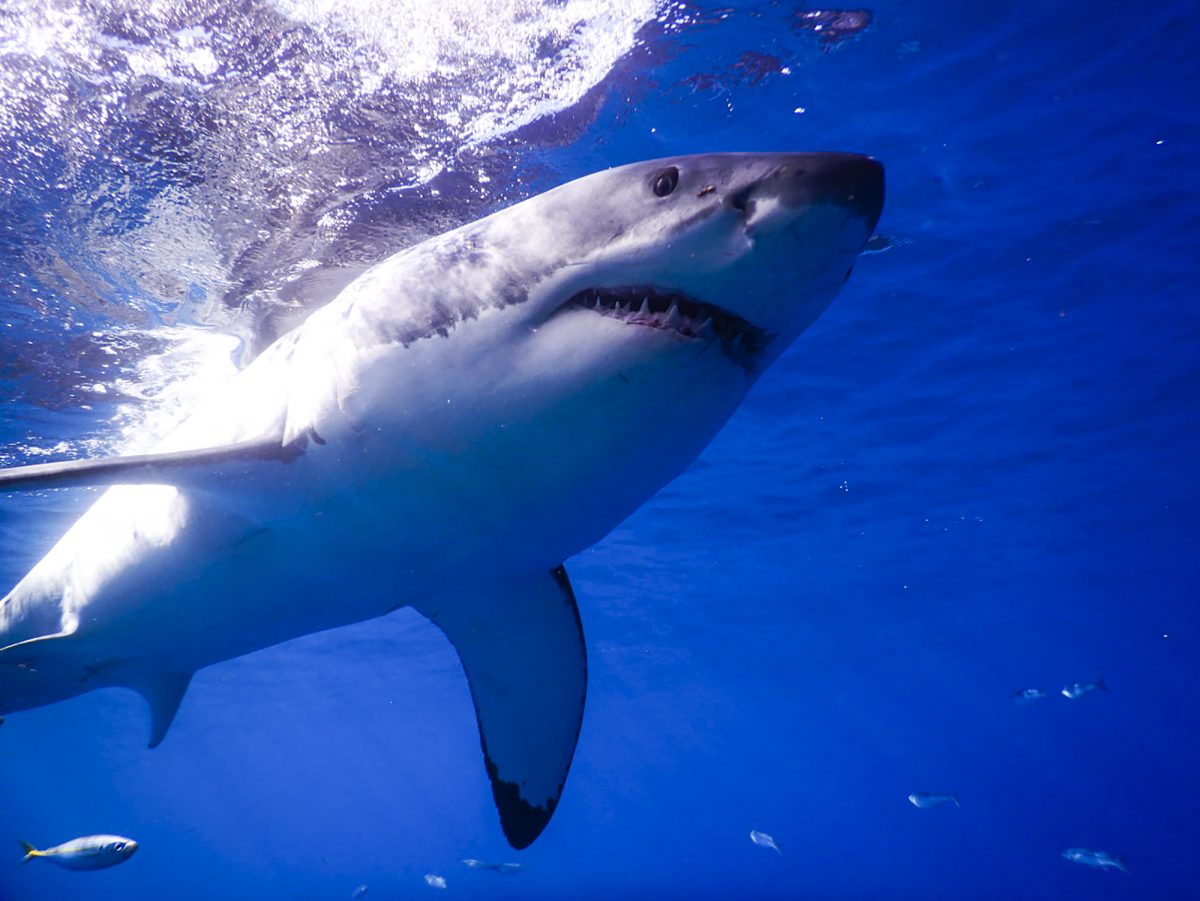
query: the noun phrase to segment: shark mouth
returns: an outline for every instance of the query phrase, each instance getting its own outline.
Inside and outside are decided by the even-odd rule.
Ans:
[[[574,294],[564,306],[591,310],[630,324],[674,332],[684,337],[709,342],[718,341],[723,352],[734,361],[749,369],[768,344],[768,336],[764,331],[739,316],[682,294],[647,286],[613,288],[589,288]]]

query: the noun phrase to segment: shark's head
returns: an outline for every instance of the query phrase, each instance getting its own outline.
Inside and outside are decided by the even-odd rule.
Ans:
[[[522,313],[530,327],[544,328],[565,345],[586,346],[616,366],[634,365],[660,355],[686,355],[694,364],[728,368],[731,380],[753,379],[816,318],[842,286],[879,217],[884,195],[883,168],[871,158],[845,153],[709,154],[644,162],[600,172],[537,197],[510,222],[524,245],[554,249],[554,267],[530,293],[531,307]]]
[[[495,522],[497,551],[516,553],[504,540],[519,533],[521,547],[545,550],[554,563],[595,541],[691,462],[734,411],[755,379],[820,314],[844,283],[880,215],[884,190],[882,166],[868,157],[841,153],[732,153],[677,157],[627,165],[586,176],[410,249],[367,273],[305,327],[335,336],[349,322],[362,363],[327,400],[328,417],[304,415],[290,435],[310,424],[327,437],[346,413],[360,435],[376,435],[388,470],[419,469],[430,497],[469,493],[481,510],[476,522]],[[512,530],[515,509],[536,512],[542,531]],[[374,346],[392,363],[368,369]],[[289,353],[286,338],[276,348]]]

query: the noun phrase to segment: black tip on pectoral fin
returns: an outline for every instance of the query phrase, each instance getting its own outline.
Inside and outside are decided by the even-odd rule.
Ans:
[[[586,652],[575,599],[564,567],[529,575],[475,598],[448,598],[442,603],[421,605],[419,609],[443,630],[456,649],[471,688],[487,771],[505,838],[517,850],[527,848],[543,831],[556,809],[575,750],[581,726],[586,692]]]
[[[485,750],[485,765],[491,784],[494,801],[499,815],[503,832],[510,845],[517,850],[524,850],[541,834],[554,813],[562,788],[561,784],[557,794],[547,800],[545,807],[533,805],[521,797],[520,790],[516,783],[506,781],[500,777],[494,764],[487,755]]]

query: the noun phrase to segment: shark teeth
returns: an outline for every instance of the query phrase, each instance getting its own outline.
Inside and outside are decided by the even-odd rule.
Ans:
[[[768,337],[765,332],[736,315],[678,293],[645,286],[616,288],[590,288],[573,295],[566,305],[588,309],[636,325],[670,331],[687,338],[709,341],[717,340],[725,354],[748,368],[768,344]]]

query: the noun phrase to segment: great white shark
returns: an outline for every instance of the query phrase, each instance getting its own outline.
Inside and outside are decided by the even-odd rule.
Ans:
[[[841,287],[881,214],[884,169],[870,157],[840,153],[717,153],[640,162],[592,174],[398,253],[371,268],[265,351],[145,455],[33,465],[0,471],[2,490],[82,485],[110,486],[0,603],[0,713],[9,714],[115,685],[143,694],[151,712],[151,748],[162,742],[195,670],[294,638],[413,607],[438,626],[457,650],[471,690],[495,801],[508,842],[523,849],[541,833],[558,803],[580,730],[586,687],[586,653],[575,598],[562,561],[595,543],[694,460],[738,406],[758,376],[822,312]]]

